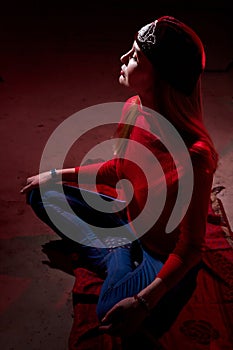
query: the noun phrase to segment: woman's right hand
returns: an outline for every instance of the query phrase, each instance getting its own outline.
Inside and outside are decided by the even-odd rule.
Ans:
[[[43,185],[47,183],[52,180],[51,172],[49,171],[39,174],[34,176],[28,177],[26,181],[26,185],[19,191],[23,194],[24,194],[28,192],[34,188],[36,188],[40,186],[38,185]]]

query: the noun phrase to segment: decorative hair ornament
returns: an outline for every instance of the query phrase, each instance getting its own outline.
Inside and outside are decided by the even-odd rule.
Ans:
[[[140,42],[145,42],[153,44],[157,43],[156,42],[156,38],[155,31],[157,20],[151,23],[146,25],[139,30],[137,34],[137,37]]]

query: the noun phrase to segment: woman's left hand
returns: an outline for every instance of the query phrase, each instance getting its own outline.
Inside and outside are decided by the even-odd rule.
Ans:
[[[101,321],[100,330],[111,335],[118,336],[124,336],[132,334],[138,329],[147,315],[147,312],[133,297],[129,297],[122,300],[112,307]]]

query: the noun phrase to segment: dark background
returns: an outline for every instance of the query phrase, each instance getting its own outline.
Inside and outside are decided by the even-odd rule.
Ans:
[[[120,68],[120,56],[131,47],[135,32],[144,25],[162,15],[172,15],[185,22],[195,29],[202,39],[206,50],[207,58],[206,71],[203,78],[203,88],[205,120],[221,157],[219,168],[214,183],[227,186],[222,199],[231,222],[233,222],[232,208],[233,196],[232,178],[233,160],[233,105],[232,101],[233,81],[232,69],[233,49],[233,30],[232,1],[223,0],[169,1],[49,1],[8,1],[0,5],[0,92],[1,169],[0,176],[1,189],[0,196],[1,203],[0,210],[1,229],[0,236],[0,274],[1,349],[7,350],[36,349],[65,350],[72,322],[72,312],[71,291],[74,281],[72,276],[59,269],[51,269],[41,246],[51,240],[56,240],[57,236],[40,222],[25,203],[25,198],[19,192],[27,177],[38,172],[41,155],[46,142],[53,131],[61,122],[77,111],[96,104],[117,101],[124,101],[131,93],[118,84]],[[73,166],[78,158],[78,154],[72,154],[67,164]],[[83,140],[79,149],[81,153],[88,145],[89,140]],[[98,141],[102,135],[96,134],[92,136]]]

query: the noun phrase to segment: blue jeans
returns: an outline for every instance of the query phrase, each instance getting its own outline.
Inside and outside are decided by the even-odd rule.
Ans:
[[[27,201],[39,218],[48,225],[61,237],[67,239],[65,232],[60,232],[47,215],[45,208],[46,207],[53,211],[66,222],[67,231],[75,226],[78,234],[78,242],[74,240],[74,249],[77,249],[85,261],[105,278],[100,294],[97,306],[97,313],[99,320],[118,302],[124,298],[132,296],[136,294],[147,286],[153,281],[164,264],[161,260],[150,255],[142,246],[139,240],[134,240],[130,243],[125,245],[113,248],[107,248],[93,230],[93,226],[104,227],[117,227],[128,223],[123,211],[121,216],[115,213],[105,213],[97,211],[89,206],[84,200],[81,193],[86,190],[67,185],[63,185],[65,196],[61,194],[58,187],[50,188],[43,193],[43,202],[39,189],[35,189],[30,192],[27,197]],[[63,207],[63,202],[67,200],[75,214],[65,213]],[[132,238],[133,234],[127,227],[126,236]],[[106,199],[115,203],[115,199],[107,196]],[[91,195],[96,196],[100,195],[92,191]],[[91,229],[88,223],[92,225]]]

